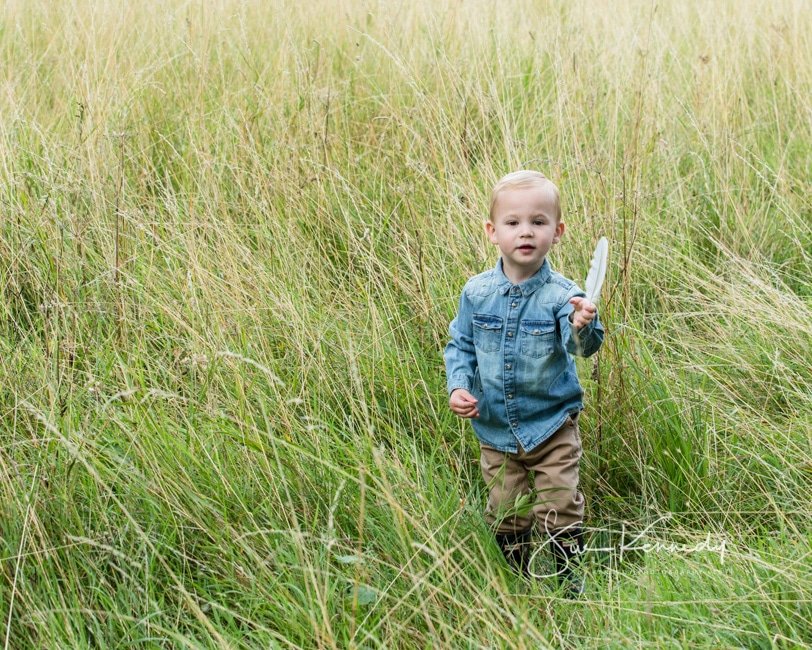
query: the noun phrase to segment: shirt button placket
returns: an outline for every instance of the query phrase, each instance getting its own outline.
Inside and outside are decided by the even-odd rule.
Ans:
[[[508,316],[506,341],[505,346],[505,356],[504,393],[506,397],[506,409],[510,425],[514,430],[518,428],[518,414],[516,410],[514,399],[514,376],[513,371],[515,348],[515,333],[517,326],[517,310],[520,300],[521,289],[517,286],[513,286],[510,291],[510,308]]]

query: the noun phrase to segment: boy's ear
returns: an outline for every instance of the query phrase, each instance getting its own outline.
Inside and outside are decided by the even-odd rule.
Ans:
[[[561,237],[564,233],[565,229],[565,224],[560,221],[556,226],[555,234],[553,238],[553,243],[559,243]]]
[[[498,243],[495,237],[495,229],[493,223],[489,219],[485,219],[484,224],[486,233],[493,244],[497,244]]]

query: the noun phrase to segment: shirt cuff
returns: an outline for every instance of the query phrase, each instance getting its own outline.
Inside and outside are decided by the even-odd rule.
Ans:
[[[459,388],[465,389],[467,391],[471,392],[471,384],[470,380],[466,377],[456,377],[448,383],[448,391],[449,397],[453,391]]]

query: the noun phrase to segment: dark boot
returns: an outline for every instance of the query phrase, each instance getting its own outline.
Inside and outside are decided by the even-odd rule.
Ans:
[[[556,533],[554,530],[551,534],[551,546],[555,560],[556,574],[568,598],[578,598],[584,594],[584,579],[576,574],[584,546],[583,539],[583,530],[579,528],[570,528]]]
[[[526,577],[530,577],[529,568],[529,564],[531,552],[532,530],[532,526],[524,531],[507,533],[495,533],[496,540],[508,564],[515,572]]]

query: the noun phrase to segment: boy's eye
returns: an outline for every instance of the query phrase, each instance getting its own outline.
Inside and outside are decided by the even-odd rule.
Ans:
[[[544,225],[545,223],[545,221],[540,219],[538,219],[534,221],[535,225]]]

